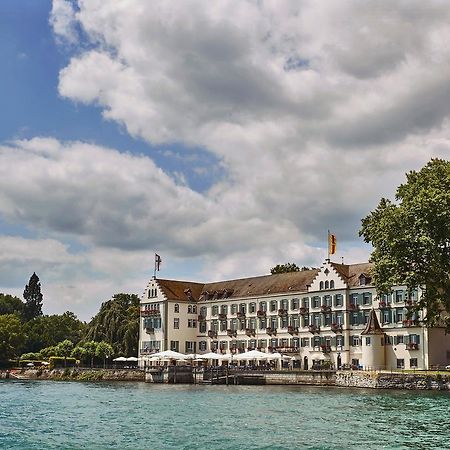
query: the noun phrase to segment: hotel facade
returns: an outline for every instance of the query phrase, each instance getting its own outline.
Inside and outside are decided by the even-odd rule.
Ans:
[[[208,283],[201,283],[153,278],[149,282],[141,299],[139,356],[143,357],[159,351],[168,350],[198,354],[213,352],[228,355],[231,361],[234,354],[254,349],[270,353],[277,352],[289,356],[292,366],[306,370],[324,368],[405,369],[426,369],[450,364],[450,338],[443,327],[428,328],[422,325],[422,312],[417,312],[414,307],[420,295],[420,291],[408,292],[405,286],[395,286],[391,293],[379,298],[372,283],[370,263],[347,265],[334,263],[327,259],[319,269]]]

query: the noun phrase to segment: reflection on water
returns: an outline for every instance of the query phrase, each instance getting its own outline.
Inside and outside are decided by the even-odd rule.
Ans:
[[[141,383],[87,383],[40,381],[1,381],[0,386],[0,448],[50,448],[191,449],[280,449],[295,448],[318,449],[391,449],[450,449],[450,393],[443,392],[384,391],[310,387],[156,385]]]

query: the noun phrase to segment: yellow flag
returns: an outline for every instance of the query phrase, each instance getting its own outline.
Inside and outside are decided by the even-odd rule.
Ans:
[[[329,234],[329,254],[332,255],[336,253],[336,236],[333,234]]]

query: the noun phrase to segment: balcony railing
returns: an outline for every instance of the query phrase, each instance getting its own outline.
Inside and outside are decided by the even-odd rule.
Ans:
[[[298,327],[290,326],[288,326],[288,333],[292,335],[297,334],[298,334],[299,330],[298,331]]]
[[[326,313],[331,311],[331,307],[328,305],[322,305],[321,308],[321,312]]]
[[[255,329],[251,328],[246,328],[245,332],[247,336],[255,336],[256,332],[255,333]]]
[[[219,313],[218,316],[219,320],[226,320],[227,318],[227,314],[225,313]]]
[[[334,323],[332,324],[331,325],[331,330],[336,333],[341,333],[343,329],[342,325]]]
[[[257,316],[260,317],[266,317],[266,311],[260,310],[257,311]]]
[[[232,329],[227,329],[227,335],[230,337],[236,337],[237,335],[237,331]]]
[[[237,318],[244,318],[246,317],[246,313],[241,311],[238,311],[237,314]]]
[[[207,320],[206,319],[206,318],[203,314],[199,314],[198,316],[198,320],[199,322]]]
[[[331,347],[327,345],[322,345],[321,344],[320,349],[323,353],[330,353],[331,351]]]
[[[410,299],[405,301],[405,308],[410,309],[415,308],[417,304],[416,302]]]
[[[379,309],[390,309],[391,307],[392,306],[384,301],[380,301],[379,304]]]
[[[308,326],[309,332],[314,333],[312,334],[316,333],[320,333],[320,326],[311,324],[311,325]]]
[[[154,309],[147,310],[143,309],[141,311],[141,316],[144,317],[152,316],[156,316],[160,315],[160,310]]]
[[[349,311],[359,311],[359,309],[360,309],[358,304],[350,303],[349,306]]]
[[[302,315],[308,314],[309,312],[309,308],[305,307],[301,307],[299,310],[299,313]]]
[[[154,334],[155,330],[155,328],[153,327],[146,327],[145,330],[146,328],[146,333],[149,334]]]
[[[217,331],[213,330],[209,330],[208,333],[208,337],[211,338],[217,338]]]
[[[418,350],[419,348],[419,344],[415,343],[410,343],[406,344],[406,349],[409,350]]]
[[[277,333],[276,329],[271,327],[267,327],[266,330],[266,334],[271,335],[276,335]]]
[[[402,321],[404,327],[411,327],[420,325],[418,320],[406,319]]]
[[[286,309],[278,309],[278,316],[286,316],[288,314],[288,310]]]

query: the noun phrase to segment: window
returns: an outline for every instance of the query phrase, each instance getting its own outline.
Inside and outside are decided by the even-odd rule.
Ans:
[[[397,308],[396,311],[396,321],[399,322],[403,322],[404,318],[404,313],[403,308]]]
[[[337,335],[336,338],[336,346],[339,347],[343,347],[344,345],[344,336],[342,335]]]
[[[395,342],[396,346],[398,344],[403,344],[404,342],[404,336],[402,335],[396,335],[395,338]]]
[[[318,296],[314,296],[312,299],[312,306],[313,308],[317,308],[320,307],[320,297]]]
[[[226,331],[227,329],[227,321],[225,320],[221,320],[220,323],[220,331]]]
[[[218,314],[218,305],[213,305],[212,308],[212,316],[217,316]]]
[[[201,321],[200,323],[199,321],[199,332],[202,333],[206,333],[207,330],[206,323],[205,321]]]
[[[249,312],[251,313],[255,313],[256,311],[256,303],[253,302],[249,304]]]
[[[197,327],[197,323],[196,319],[188,319],[188,328],[195,328]]]
[[[382,298],[381,296],[383,303],[384,301],[386,305],[393,303],[392,302],[392,297],[390,293],[388,294],[382,294]]]
[[[267,319],[265,318],[261,318],[259,321],[259,329],[261,330],[265,330],[263,329],[267,328]]]
[[[203,307],[200,307],[200,315],[205,318],[207,314],[207,308],[205,306],[201,306]]]
[[[212,341],[211,344],[211,351],[216,351],[218,347],[218,341]]]
[[[309,308],[309,299],[308,297],[304,297],[303,299],[302,297],[302,307],[305,308]]]
[[[262,311],[266,312],[267,310],[267,303],[264,301],[259,303],[259,310]]]
[[[322,290],[324,289],[324,282],[322,281],[320,281],[319,285],[319,289]]]
[[[237,327],[238,323],[237,324],[237,319],[232,319],[230,322],[230,329],[234,331],[237,331]]]
[[[321,337],[319,336],[314,336],[313,339],[312,343],[313,347],[318,348],[316,347],[320,347],[321,343]]]
[[[219,324],[217,320],[213,320],[212,322],[211,320],[211,330],[215,332],[217,332],[219,328]]]
[[[366,292],[364,293],[363,294],[363,305],[370,305],[372,302],[372,294],[370,292]]]
[[[387,324],[391,323],[392,319],[391,315],[392,317],[391,311],[387,310],[383,310],[382,315],[382,320],[383,324]]]
[[[231,314],[236,314],[237,312],[238,305],[236,304],[232,304],[231,307]]]
[[[174,313],[179,313],[179,304],[174,304]]]
[[[404,291],[402,290],[396,290],[395,293],[395,302],[399,303],[404,301]]]
[[[335,297],[335,306],[338,307],[343,306],[343,295],[341,294],[336,294]]]
[[[186,341],[185,344],[185,349],[186,353],[195,353],[196,349],[196,342],[194,341]]]
[[[258,348],[259,346],[262,350],[263,349],[267,347],[267,340],[265,339],[261,339],[259,340],[258,341]]]
[[[190,314],[193,313],[193,305],[188,305],[188,311],[186,311]]]
[[[170,349],[173,351],[179,352],[179,341],[171,341],[170,344]]]
[[[365,345],[367,346],[371,346],[371,337],[366,337],[365,340]]]
[[[276,329],[277,327],[277,317],[271,317],[270,320],[270,326],[272,329]]]
[[[300,301],[298,298],[295,298],[291,300],[291,310],[295,310],[299,309]]]
[[[301,347],[309,347],[310,343],[310,338],[301,338],[300,344],[301,342]]]
[[[245,303],[241,303],[240,305],[239,303],[239,312],[245,314],[246,314],[247,306]]]
[[[329,280],[325,281],[325,289],[329,289],[329,281],[327,281]]]
[[[418,362],[417,358],[410,358],[410,368],[417,368],[418,366]]]
[[[300,321],[298,315],[292,315],[290,321],[290,325],[295,328],[298,328],[300,325]]]
[[[280,304],[280,308],[286,310],[288,310],[288,300],[286,299],[282,299],[284,300],[281,300]]]
[[[205,341],[200,341],[199,344],[199,350],[202,351],[206,351],[207,349],[207,342]]]
[[[291,339],[290,346],[296,349],[298,349],[300,346],[300,339],[298,337],[294,337]]]
[[[242,331],[246,329],[247,328],[246,325],[246,319],[240,319],[239,322],[239,329]]]
[[[227,341],[221,341],[220,340],[219,345],[220,350],[226,350],[227,348]]]
[[[343,326],[344,324],[344,314],[341,312],[337,312],[335,316],[335,324]]]
[[[303,317],[303,325],[304,327],[308,327],[310,323],[310,319],[309,315],[305,315],[301,316]]]
[[[334,280],[331,280],[330,283],[330,289],[334,289],[335,285]]]
[[[273,312],[277,310],[277,300],[276,302],[275,300],[270,302],[270,312]]]
[[[321,323],[321,315],[317,313],[313,314],[313,323],[316,327],[320,327]]]
[[[223,314],[225,314],[225,316],[228,312],[228,306],[226,305],[221,305],[220,309],[220,313]]]
[[[328,313],[324,315],[324,326],[330,326],[332,322],[332,318],[331,314]]]
[[[351,346],[359,346],[360,344],[360,340],[359,336],[355,335],[351,336]]]
[[[397,368],[399,369],[403,369],[405,368],[404,359],[397,359]]]
[[[179,329],[179,318],[174,318],[174,322],[173,327],[175,329]]]
[[[385,335],[384,338],[384,345],[392,345],[393,343],[393,336],[387,335]]]
[[[330,295],[325,295],[323,298],[323,305],[326,306],[331,307],[332,305],[332,296]]]
[[[280,327],[283,328],[287,328],[288,326],[288,316],[285,316],[281,317],[280,323]]]

